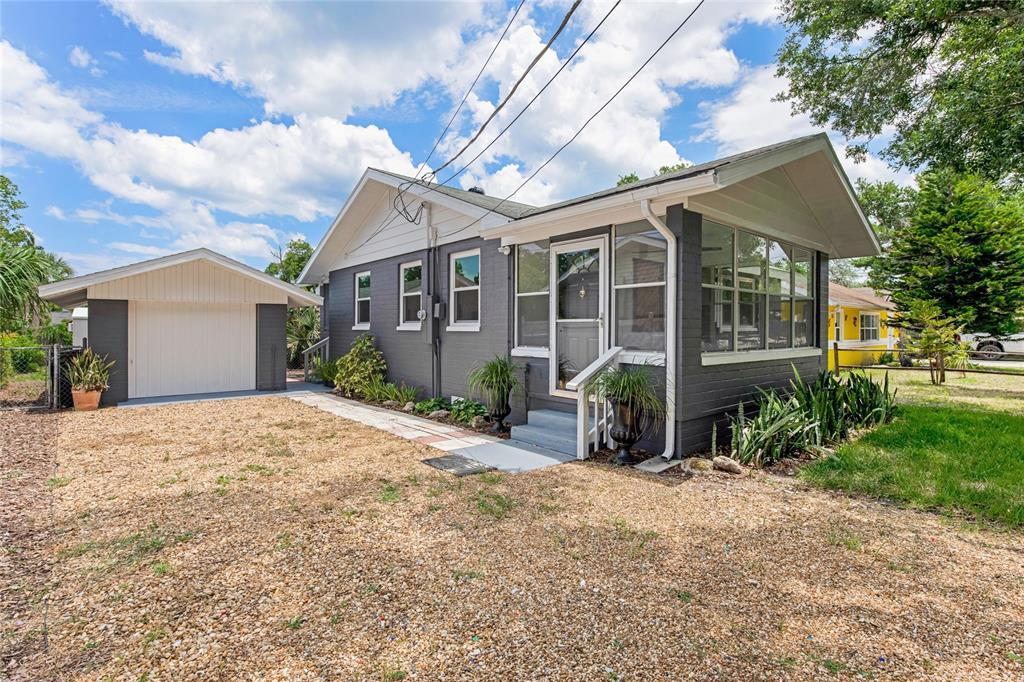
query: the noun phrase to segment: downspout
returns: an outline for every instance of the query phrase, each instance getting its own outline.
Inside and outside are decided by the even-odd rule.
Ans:
[[[438,236],[437,231],[432,221],[432,205],[428,202],[423,202],[424,217],[427,234],[428,251],[427,256],[430,273],[430,294],[426,312],[430,318],[429,322],[432,368],[431,377],[432,389],[431,394],[432,398],[440,395],[441,388],[440,345],[440,320],[435,314],[439,300],[438,294],[439,280],[437,271],[438,265]]]
[[[650,199],[641,199],[640,204],[641,214],[667,241],[666,314],[665,370],[666,376],[666,409],[665,448],[661,458],[671,460],[675,454],[676,412],[676,379],[675,375],[676,357],[677,275],[677,257],[678,245],[676,235],[652,212]]]

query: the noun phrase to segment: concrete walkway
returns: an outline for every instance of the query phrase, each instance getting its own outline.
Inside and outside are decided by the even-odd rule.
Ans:
[[[177,404],[260,397],[284,396],[289,397],[298,392],[307,393],[323,393],[331,390],[324,385],[291,380],[286,382],[286,387],[284,391],[263,391],[249,390],[152,397],[131,399],[118,403],[117,408],[134,408],[168,404]]]
[[[505,472],[516,473],[556,465],[574,459],[545,449],[509,441],[472,430],[440,423],[414,415],[369,405],[322,392],[290,392],[286,397],[335,415],[379,429],[414,442],[425,444],[445,452],[452,452]]]

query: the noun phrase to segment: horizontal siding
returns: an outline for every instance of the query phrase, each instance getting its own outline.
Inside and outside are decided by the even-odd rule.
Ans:
[[[202,303],[255,303],[287,304],[287,295],[279,289],[205,260],[197,260],[132,276],[115,279],[88,287],[88,299],[163,301]]]

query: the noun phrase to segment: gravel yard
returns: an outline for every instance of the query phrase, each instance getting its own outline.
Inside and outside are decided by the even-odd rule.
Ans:
[[[39,679],[43,670],[60,679],[186,680],[191,679],[345,680],[456,679],[802,679],[871,677],[878,679],[1019,679],[1024,673],[1024,537],[1017,533],[972,529],[940,517],[809,489],[794,480],[761,474],[739,478],[710,474],[673,484],[599,464],[570,464],[515,476],[488,474],[458,480],[419,463],[439,452],[279,397],[61,415],[56,472],[37,466],[34,497],[54,502],[24,505],[24,523],[53,527],[44,547],[51,573],[48,652],[29,650],[8,657],[3,671],[13,679]]]

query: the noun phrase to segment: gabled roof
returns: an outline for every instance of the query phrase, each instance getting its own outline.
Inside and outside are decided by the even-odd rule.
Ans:
[[[297,286],[286,282],[245,264],[205,248],[199,248],[88,274],[40,286],[39,293],[41,297],[64,307],[70,306],[85,302],[88,287],[112,280],[141,274],[199,260],[206,260],[244,276],[281,290],[288,296],[288,303],[292,306],[320,306],[323,302],[321,297]]]
[[[846,306],[859,309],[886,310],[894,310],[896,306],[890,301],[874,294],[872,290],[866,287],[850,288],[830,281],[829,286],[829,301],[830,305]]]
[[[384,170],[370,167],[371,170],[390,176],[404,182],[415,183],[431,191],[438,192],[510,218],[517,218],[537,210],[537,207],[514,201],[504,201],[500,198],[422,180],[417,180],[411,177]]]

